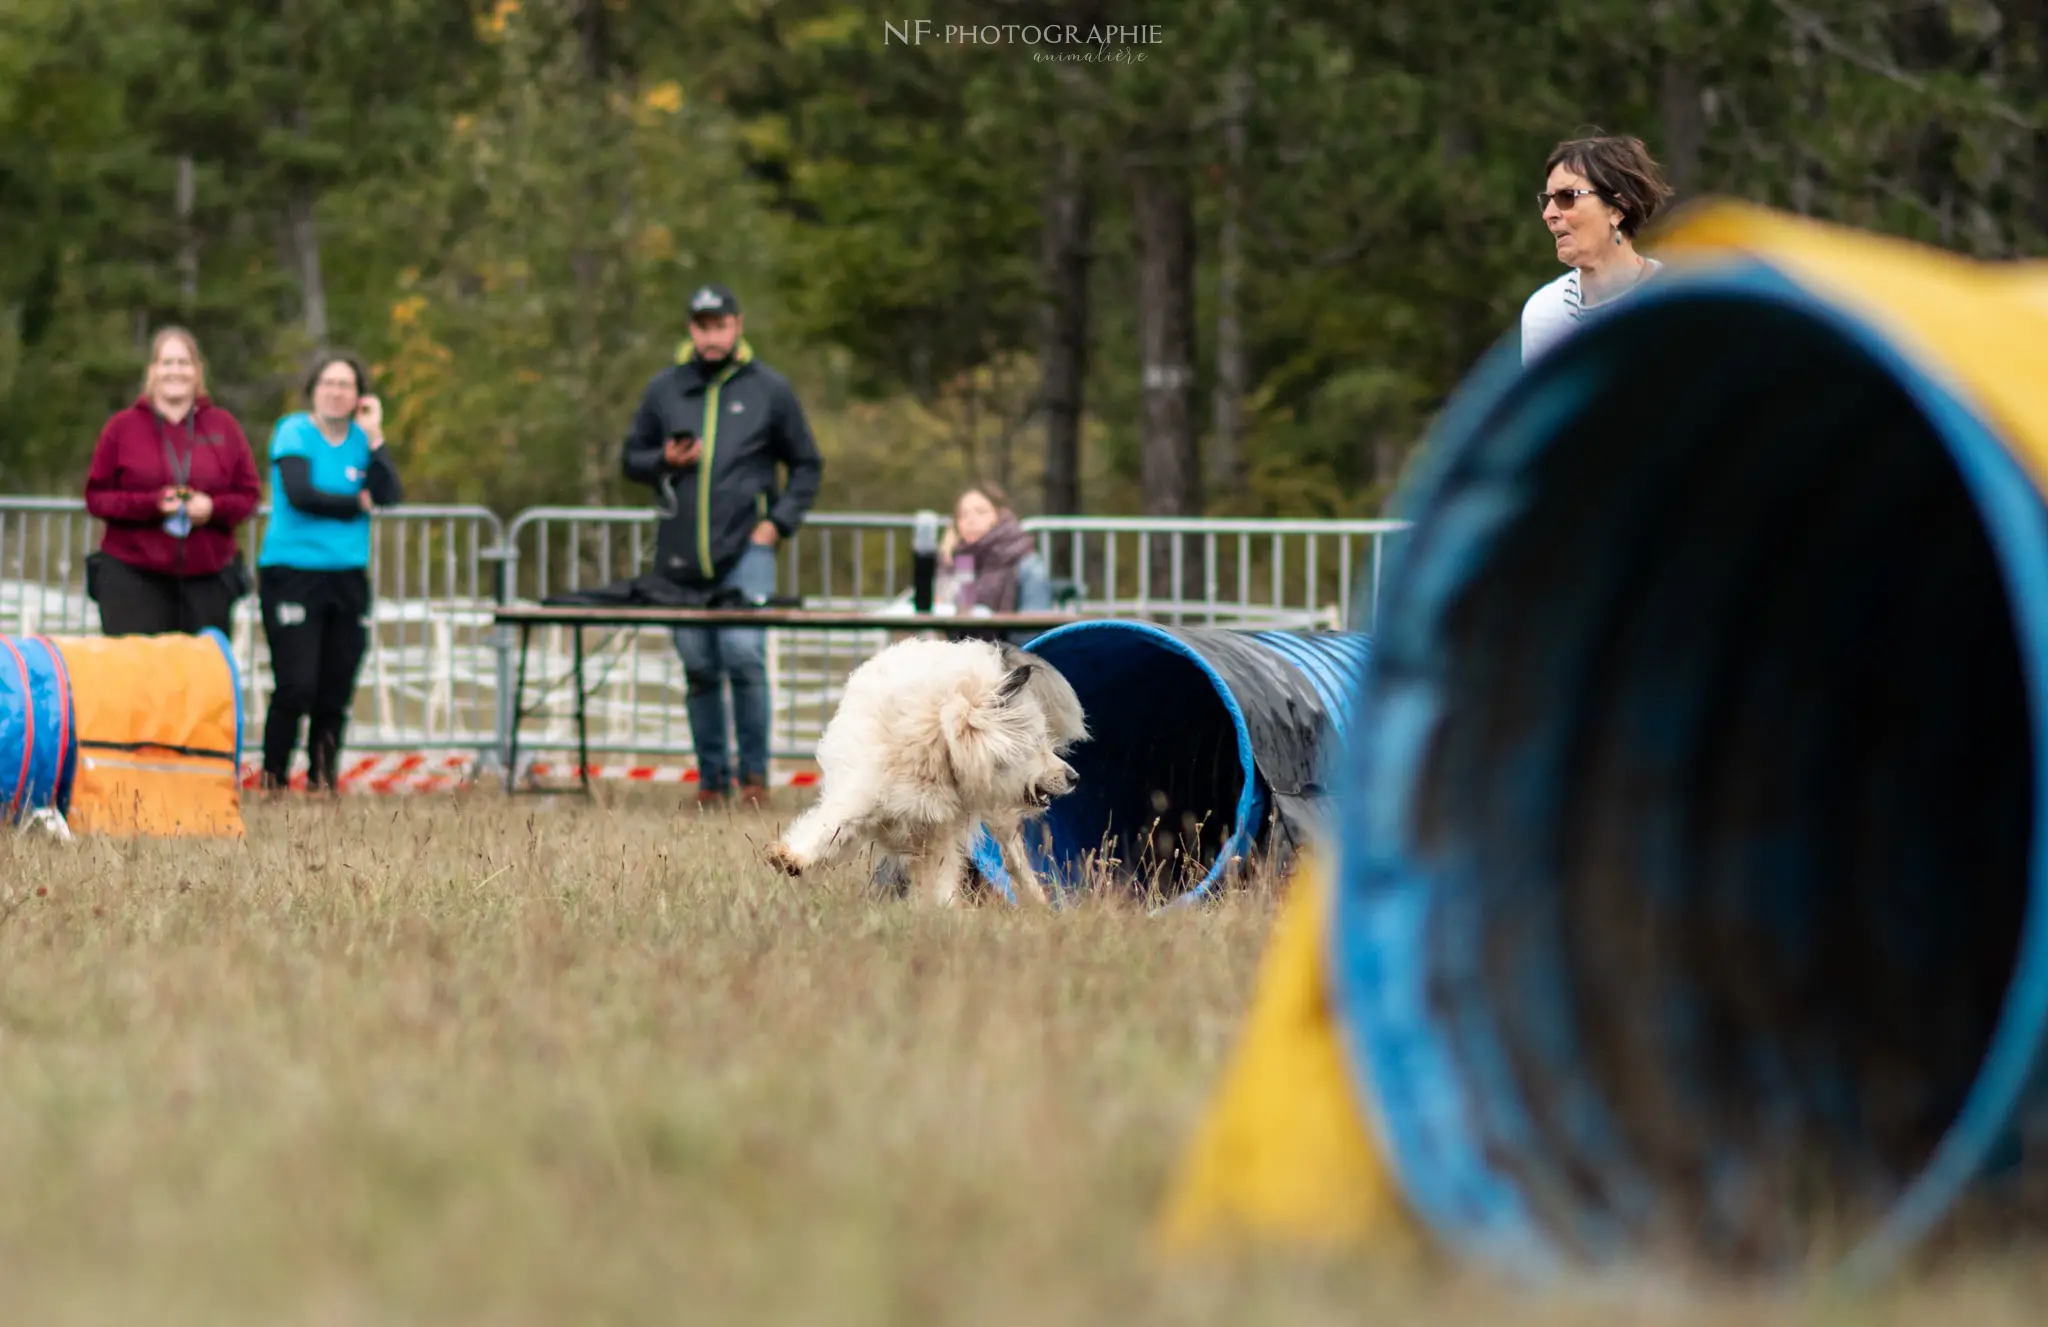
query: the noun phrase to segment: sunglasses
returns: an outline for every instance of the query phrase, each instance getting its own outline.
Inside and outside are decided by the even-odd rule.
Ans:
[[[1570,211],[1580,196],[1598,196],[1599,190],[1584,188],[1559,190],[1552,192],[1539,192],[1536,196],[1539,203],[1539,210],[1545,209],[1554,201],[1560,211]]]

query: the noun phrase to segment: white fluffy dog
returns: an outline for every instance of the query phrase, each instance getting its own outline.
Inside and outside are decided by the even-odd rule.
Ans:
[[[1004,642],[905,640],[883,650],[856,668],[816,750],[822,778],[819,798],[764,853],[768,862],[794,876],[865,844],[875,845],[904,865],[913,890],[941,906],[956,901],[978,825],[988,825],[1018,894],[1042,903],[1046,898],[1022,843],[1023,824],[1075,785],[1076,773],[1061,757],[1087,734],[1085,716],[1070,684],[1051,665]]]

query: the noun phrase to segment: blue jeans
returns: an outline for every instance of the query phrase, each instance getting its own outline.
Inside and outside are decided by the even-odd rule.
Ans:
[[[684,668],[687,687],[686,707],[700,776],[700,790],[731,791],[732,774],[727,737],[727,712],[722,684],[729,684],[732,697],[732,727],[738,750],[739,781],[767,783],[770,721],[765,628],[684,628],[673,630],[674,644]],[[753,598],[773,595],[776,577],[775,553],[771,547],[751,544],[721,583]]]

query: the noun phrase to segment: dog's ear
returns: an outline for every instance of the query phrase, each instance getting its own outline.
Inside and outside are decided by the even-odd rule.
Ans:
[[[1029,684],[1034,665],[1027,662],[1011,669],[998,689],[996,699],[999,704],[1006,704],[1016,699]]]
[[[939,722],[942,739],[942,754],[947,758],[947,776],[949,780],[959,777],[965,768],[974,765],[974,753],[996,723],[997,707],[968,694],[957,694],[947,698],[940,707]]]

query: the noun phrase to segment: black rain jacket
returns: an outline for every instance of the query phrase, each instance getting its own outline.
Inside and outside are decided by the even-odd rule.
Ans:
[[[823,463],[803,411],[787,378],[756,359],[744,338],[727,361],[713,365],[696,358],[692,344],[684,341],[675,364],[656,375],[647,385],[623,447],[622,470],[628,479],[654,487],[662,518],[656,539],[656,572],[683,585],[708,586],[720,581],[744,553],[755,525],[767,518],[785,540],[799,529],[820,490]],[[679,433],[702,438],[702,453],[695,464],[682,470],[665,464],[663,443]],[[787,471],[786,483],[778,482],[778,466]]]

